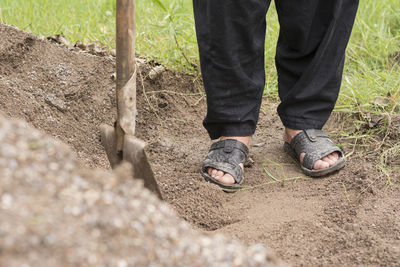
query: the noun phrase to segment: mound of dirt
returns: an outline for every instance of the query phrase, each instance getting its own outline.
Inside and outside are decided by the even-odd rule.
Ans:
[[[48,41],[41,39],[5,25],[0,25],[0,84],[1,88],[0,103],[0,109],[12,117],[23,118],[36,127],[69,144],[74,147],[83,163],[93,166],[108,167],[102,147],[98,142],[99,138],[97,127],[101,122],[111,122],[115,113],[111,111],[115,103],[114,98],[115,88],[111,76],[114,71],[115,61],[108,57],[98,57],[85,53],[74,53]]]
[[[389,177],[377,169],[377,151],[370,150],[365,139],[354,137],[340,137],[339,132],[348,131],[346,125],[352,125],[341,117],[333,116],[326,129],[343,148],[348,155],[347,167],[343,171],[323,179],[310,179],[303,176],[298,167],[282,150],[282,126],[275,111],[278,104],[264,98],[257,132],[253,139],[250,154],[255,163],[245,171],[247,189],[234,194],[224,194],[217,186],[205,183],[199,172],[202,160],[208,150],[210,142],[201,124],[206,111],[205,97],[197,78],[166,70],[157,79],[149,79],[148,74],[156,64],[152,62],[140,65],[138,79],[138,116],[137,126],[138,136],[148,142],[148,153],[165,201],[173,206],[178,215],[200,230],[221,233],[239,239],[247,244],[262,243],[274,249],[282,259],[295,265],[369,265],[396,266],[400,257],[400,209],[398,204],[400,176],[398,171],[391,171]],[[98,125],[104,122],[112,124],[115,112],[114,83],[111,78],[114,68],[114,58],[93,56],[86,53],[78,53],[1,24],[0,29],[0,109],[10,116],[24,119],[39,128],[69,144],[77,154],[80,163],[93,167],[108,168],[107,160],[99,141]],[[395,130],[389,136],[397,136]]]
[[[192,230],[188,224],[176,216],[169,206],[163,203],[146,189],[136,180],[131,179],[129,166],[123,165],[114,173],[103,171],[93,171],[82,169],[74,159],[75,155],[66,145],[56,142],[22,122],[6,120],[0,116],[0,141],[2,145],[0,152],[0,219],[0,266],[147,266],[151,265],[164,266],[274,266],[278,264],[267,250],[257,245],[247,248],[238,242],[219,235],[208,235]]]

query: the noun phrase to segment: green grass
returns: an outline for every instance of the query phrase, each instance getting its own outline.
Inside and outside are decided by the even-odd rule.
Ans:
[[[359,11],[348,50],[348,54],[342,86],[342,90],[335,111],[355,113],[394,113],[399,111],[400,79],[400,71],[399,64],[392,61],[389,56],[400,50],[400,5],[397,0],[362,0],[360,6]],[[102,43],[111,48],[115,46],[115,0],[51,0],[0,0],[0,21],[13,25],[36,34],[47,36],[62,32],[72,43],[79,40],[87,43],[95,41]],[[137,0],[137,53],[162,63],[173,69],[194,73],[190,63],[198,64],[198,55],[194,27],[191,0]],[[268,24],[266,50],[266,86],[265,95],[272,98],[277,98],[277,84],[274,63],[275,43],[279,28],[275,11],[272,5],[267,18]]]
[[[353,32],[347,52],[347,62],[344,76],[341,96],[336,109],[340,111],[349,112],[359,112],[368,111],[376,113],[387,112],[391,113],[398,112],[399,107],[400,81],[400,70],[399,65],[400,59],[397,63],[390,59],[390,55],[400,50],[400,6],[397,0],[385,0],[381,1],[361,1],[361,4]]]
[[[9,24],[14,25],[20,28],[34,33],[34,34],[47,36],[62,32],[70,41],[78,41],[91,42],[97,40],[109,46],[113,46],[115,40],[114,36],[115,18],[114,12],[115,8],[115,1],[109,0],[98,0],[94,1],[82,0],[73,0],[69,1],[59,0],[0,0],[0,21]]]

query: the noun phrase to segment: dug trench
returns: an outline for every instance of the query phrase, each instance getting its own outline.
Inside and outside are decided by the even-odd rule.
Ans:
[[[381,141],[380,146],[369,146],[370,142],[352,135],[350,116],[335,113],[325,128],[348,155],[348,163],[345,169],[329,177],[320,179],[309,179],[302,174],[296,164],[282,150],[282,126],[275,112],[277,103],[264,97],[257,131],[252,141],[250,155],[253,161],[245,169],[245,189],[234,194],[226,194],[216,186],[205,182],[199,172],[202,161],[211,143],[201,123],[206,111],[205,97],[199,78],[167,70],[150,80],[149,73],[157,64],[140,60],[137,83],[138,99],[137,136],[148,143],[147,151],[164,199],[170,205],[195,228],[208,232],[217,232],[242,241],[247,244],[261,243],[273,249],[280,258],[296,266],[313,265],[373,265],[396,266],[400,260],[400,222],[399,191],[400,175],[392,171],[390,178],[377,168],[380,151],[399,140],[399,127],[392,126],[383,137],[378,135],[369,139]],[[104,123],[112,124],[115,119],[115,87],[113,79],[115,60],[112,56],[95,56],[79,49],[65,47],[6,25],[0,25],[0,110],[9,117],[24,119],[37,128],[68,144],[76,153],[83,166],[106,169],[110,167],[100,142],[99,124]],[[396,153],[388,163],[393,171],[400,166]],[[378,124],[373,127],[385,127],[384,123]]]

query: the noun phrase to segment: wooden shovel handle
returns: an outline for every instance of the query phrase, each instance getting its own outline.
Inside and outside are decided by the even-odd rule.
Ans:
[[[135,53],[135,36],[136,32],[135,21],[135,0],[116,0],[116,66],[117,76],[116,89],[118,114],[117,125],[118,150],[121,151],[123,146],[123,135],[135,135],[136,103],[136,76]]]

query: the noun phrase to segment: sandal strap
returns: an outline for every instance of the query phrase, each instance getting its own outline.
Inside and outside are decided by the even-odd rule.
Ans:
[[[316,161],[321,159],[326,156],[334,152],[338,152],[341,158],[343,154],[342,150],[334,144],[327,134],[323,130],[313,129],[307,129],[296,135],[291,141],[290,146],[295,150],[296,156],[299,161],[301,153],[306,153],[302,164],[306,169],[312,170],[314,165]]]
[[[212,150],[220,149],[222,148],[225,153],[232,153],[235,148],[241,151],[245,154],[246,158],[246,160],[249,152],[249,150],[246,145],[239,141],[232,139],[226,139],[224,140],[223,140],[213,143],[210,148],[210,152]]]
[[[220,170],[231,175],[234,179],[236,183],[240,184],[243,180],[243,173],[242,169],[239,164],[241,163],[245,163],[247,159],[249,151],[246,145],[236,140],[232,139],[225,139],[212,144],[208,154],[203,164],[203,173],[209,167]]]

